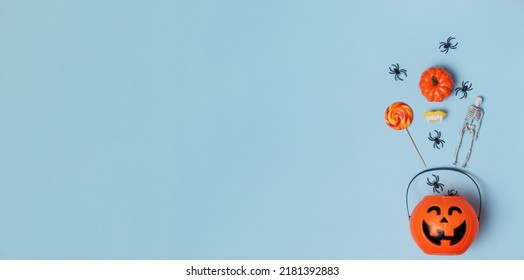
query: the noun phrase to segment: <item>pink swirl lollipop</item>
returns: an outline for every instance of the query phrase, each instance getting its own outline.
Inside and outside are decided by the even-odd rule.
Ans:
[[[413,119],[413,112],[409,105],[403,102],[394,102],[386,109],[384,117],[387,125],[391,128],[397,130],[401,130],[405,129],[412,143],[424,166],[427,167],[427,166],[418,149],[408,129]]]

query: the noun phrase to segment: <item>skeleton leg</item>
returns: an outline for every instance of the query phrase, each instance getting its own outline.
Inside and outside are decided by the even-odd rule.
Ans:
[[[462,127],[461,134],[458,144],[457,144],[454,156],[453,165],[456,165],[457,161],[458,154],[460,146],[461,146],[462,141],[466,128],[464,127],[463,129]]]
[[[466,156],[465,160],[462,166],[464,168],[465,168],[467,163],[469,160],[471,153],[473,144],[475,140],[474,134],[475,136],[475,130],[473,130],[471,134],[472,134],[472,137],[468,152]]]

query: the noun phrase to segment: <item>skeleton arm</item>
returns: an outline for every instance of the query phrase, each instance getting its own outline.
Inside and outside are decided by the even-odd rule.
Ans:
[[[466,117],[465,117],[462,125],[460,131],[461,135],[463,133],[467,122],[469,116],[467,114]]]

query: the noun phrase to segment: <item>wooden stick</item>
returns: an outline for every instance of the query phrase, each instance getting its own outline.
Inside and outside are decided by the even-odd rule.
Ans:
[[[407,128],[405,129],[415,149],[422,162],[424,166],[424,167],[428,167],[427,166],[417,147],[408,129]]]

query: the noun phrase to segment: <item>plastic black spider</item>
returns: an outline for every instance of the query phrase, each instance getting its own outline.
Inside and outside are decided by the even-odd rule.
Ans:
[[[394,75],[396,81],[398,80],[403,81],[402,77],[401,79],[401,74],[404,74],[406,78],[407,76],[407,71],[404,69],[400,69],[399,65],[397,62],[396,64],[392,64],[391,67],[389,67],[390,72],[389,73]],[[392,68],[393,66],[393,70]]]
[[[440,49],[442,48],[441,52],[445,52],[447,54],[450,48],[451,49],[456,49],[456,47],[458,44],[459,43],[455,43],[453,46],[451,40],[455,39],[456,38],[449,36],[446,42],[440,42],[439,50]]]
[[[432,186],[433,188],[433,192],[440,193],[442,190],[443,192],[444,184],[440,183],[439,182],[439,176],[437,175],[432,174],[432,176],[436,179],[432,181],[430,181],[428,177],[427,180],[427,185]]]
[[[445,141],[440,139],[441,135],[441,132],[436,130],[433,130],[436,132],[436,136],[434,138],[431,134],[431,132],[429,132],[429,136],[428,139],[432,141],[434,141],[433,146],[438,149],[443,148]],[[441,147],[438,146],[441,145]]]
[[[459,194],[457,190],[453,189],[449,190],[447,192],[448,197],[449,196],[458,196]]]
[[[457,87],[455,90],[455,96],[460,92],[462,92],[462,97],[459,98],[461,99],[466,98],[467,96],[467,92],[472,90],[472,83],[471,83],[468,81],[462,82],[462,87]]]

